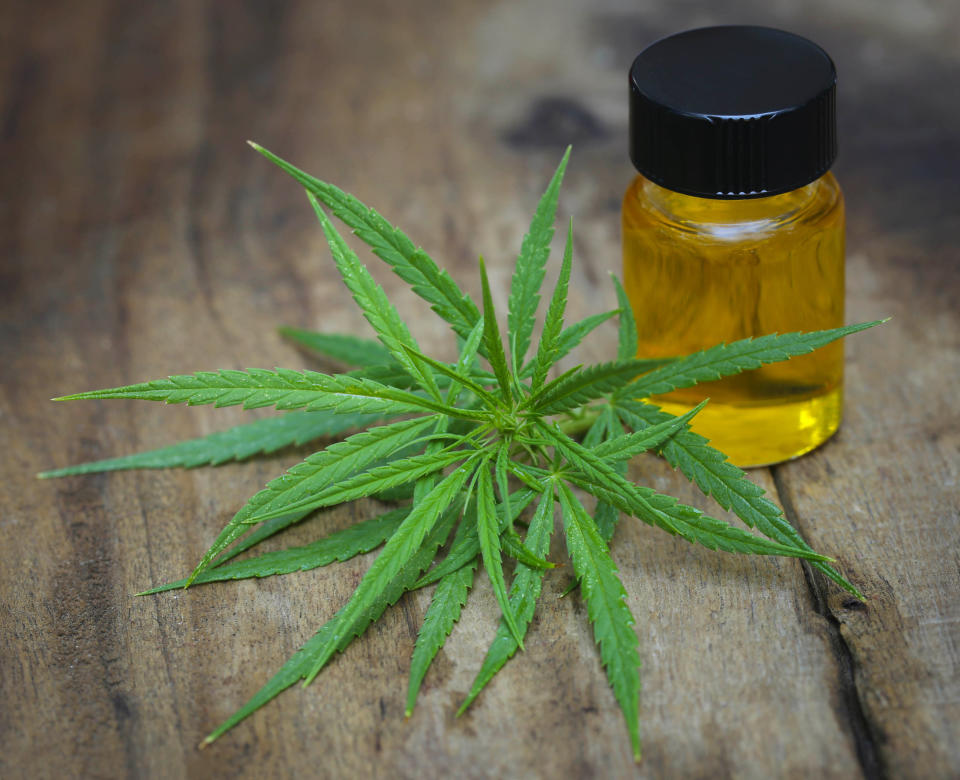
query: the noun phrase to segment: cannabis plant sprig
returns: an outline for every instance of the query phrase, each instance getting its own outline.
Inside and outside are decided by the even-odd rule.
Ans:
[[[214,465],[354,431],[303,460],[255,494],[232,518],[188,577],[144,592],[155,593],[189,585],[306,570],[382,548],[350,598],[253,698],[205,739],[208,744],[296,681],[309,682],[405,592],[437,583],[413,652],[405,713],[412,715],[422,681],[465,606],[480,564],[486,571],[503,618],[460,713],[464,711],[523,643],[541,591],[557,508],[576,580],[580,584],[608,679],[624,715],[633,751],[639,757],[639,654],[637,633],[609,547],[621,513],[715,551],[803,558],[859,598],[861,594],[831,566],[832,560],[813,551],[763,492],[689,427],[703,403],[681,416],[670,416],[645,398],[803,354],[877,322],[812,333],[793,333],[743,340],[672,359],[637,359],[637,330],[621,283],[612,279],[619,308],[567,326],[565,313],[572,261],[572,226],[568,227],[559,276],[546,310],[540,341],[529,357],[568,149],[540,202],[516,260],[503,339],[483,259],[479,263],[482,297],[479,305],[404,234],[360,201],[253,144],[254,148],[303,184],[345,284],[379,339],[375,342],[353,336],[283,329],[297,344],[355,369],[341,374],[275,369],[219,370],[67,396],[56,400],[125,398],[213,406],[274,407],[287,413],[158,450],[46,472],[47,477],[122,469]],[[459,358],[451,365],[425,355],[393,305],[334,226],[325,208],[347,225],[448,324],[457,338]],[[401,502],[399,507],[308,544],[235,561],[236,556],[317,509],[368,496]],[[627,461],[646,450],[658,453],[761,536],[727,523],[627,479]],[[575,367],[550,379],[557,363],[599,324],[615,314],[620,320],[617,359],[603,364]],[[536,505],[523,539],[515,527],[530,503]],[[592,512],[583,501],[584,494],[597,500]]]

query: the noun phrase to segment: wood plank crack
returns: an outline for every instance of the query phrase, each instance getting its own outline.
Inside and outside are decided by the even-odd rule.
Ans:
[[[856,678],[854,656],[840,629],[841,623],[828,606],[827,595],[827,578],[801,559],[802,571],[811,595],[814,611],[825,620],[827,635],[837,668],[838,714],[848,726],[860,767],[866,780],[885,780],[889,775],[882,762],[879,744],[882,738],[877,728],[866,715]],[[789,495],[781,469],[773,465],[770,469],[777,493],[777,497],[786,518],[805,538],[805,530]]]

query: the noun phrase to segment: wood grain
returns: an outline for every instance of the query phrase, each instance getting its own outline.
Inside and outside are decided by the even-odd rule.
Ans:
[[[0,777],[91,777],[955,777],[960,775],[960,569],[958,235],[960,111],[944,86],[960,80],[954,3],[758,2],[551,3],[309,2],[21,2],[0,9],[0,427],[5,445],[0,456]],[[615,305],[606,274],[619,268],[619,198],[629,179],[623,73],[639,47],[675,29],[747,18],[808,34],[834,54],[841,77],[841,178],[849,209],[848,320],[894,316],[888,325],[849,340],[846,421],[834,441],[799,461],[754,473],[816,548],[834,556],[870,599],[865,608],[796,562],[723,557],[625,522],[613,547],[641,638],[644,763],[632,764],[625,727],[603,675],[581,600],[559,599],[570,573],[552,572],[523,654],[508,665],[464,718],[453,717],[496,627],[497,606],[482,575],[465,615],[429,674],[414,717],[403,720],[406,671],[429,593],[407,596],[307,689],[287,692],[207,750],[195,749],[202,736],[246,700],[347,597],[370,557],[311,572],[138,599],[132,593],[188,571],[241,502],[297,455],[199,471],[127,473],[37,483],[40,470],[147,448],[228,427],[244,418],[238,410],[179,409],[132,403],[49,404],[50,396],[200,369],[308,365],[274,330],[280,324],[364,333],[367,328],[337,281],[310,210],[297,187],[243,145],[248,136],[369,202],[414,236],[473,294],[477,253],[487,257],[498,304],[505,305],[511,264],[535,201],[566,143],[576,145],[560,209],[577,220],[571,313],[582,316]],[[423,304],[371,258],[369,265],[427,349],[449,357],[454,347]],[[372,502],[325,512],[270,545],[300,544],[373,513]],[[631,476],[696,504],[690,485],[658,461],[636,461]],[[608,327],[582,349],[580,360],[609,357],[616,337]]]

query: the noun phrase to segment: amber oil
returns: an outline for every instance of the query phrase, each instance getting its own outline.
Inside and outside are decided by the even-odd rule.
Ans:
[[[841,327],[844,320],[844,204],[835,176],[829,173],[810,184],[780,195],[746,199],[715,199],[691,196],[668,190],[638,174],[628,189],[623,204],[623,277],[636,319],[641,357],[660,357],[685,354],[721,343],[767,334]],[[741,466],[765,465],[796,457],[816,447],[836,431],[842,414],[843,342],[835,342],[814,353],[649,399],[669,412],[680,415],[708,396],[710,401],[691,426]]]

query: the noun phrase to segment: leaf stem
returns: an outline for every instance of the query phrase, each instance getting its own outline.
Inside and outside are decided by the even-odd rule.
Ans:
[[[602,412],[602,405],[597,405],[583,409],[580,413],[575,414],[572,412],[557,422],[560,430],[567,435],[572,437],[586,432],[598,418]]]

